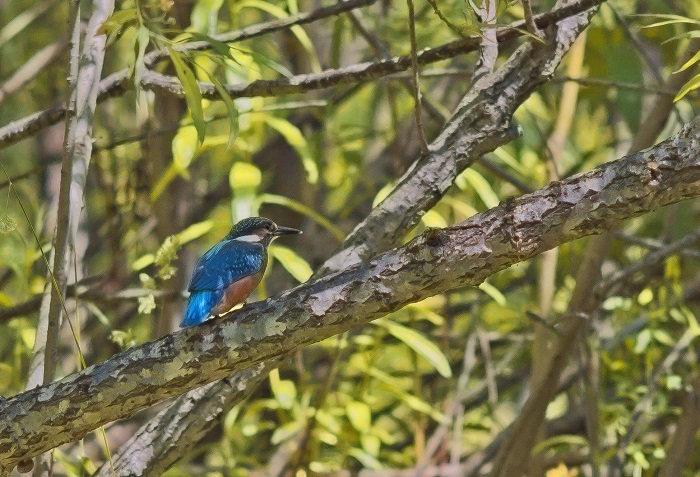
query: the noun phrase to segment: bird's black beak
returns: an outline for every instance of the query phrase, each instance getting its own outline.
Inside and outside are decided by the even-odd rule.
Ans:
[[[278,226],[276,230],[271,234],[275,236],[287,235],[298,234],[302,234],[302,231],[297,229],[287,227],[279,226]]]

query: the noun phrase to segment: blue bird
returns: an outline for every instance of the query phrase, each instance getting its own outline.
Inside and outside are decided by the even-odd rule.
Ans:
[[[188,287],[190,296],[181,327],[191,326],[203,323],[212,315],[217,315],[227,312],[234,306],[243,302],[258,285],[264,273],[268,259],[267,247],[278,236],[292,234],[301,234],[300,230],[279,226],[269,219],[261,217],[252,217],[243,220],[234,225],[228,235],[204,254],[197,263]]]

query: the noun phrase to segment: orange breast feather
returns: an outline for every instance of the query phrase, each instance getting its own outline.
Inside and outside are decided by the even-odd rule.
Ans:
[[[246,299],[259,284],[264,272],[262,271],[252,275],[241,279],[235,282],[226,289],[222,298],[218,304],[212,309],[211,313],[214,315],[218,315],[227,312],[236,305],[245,301]]]

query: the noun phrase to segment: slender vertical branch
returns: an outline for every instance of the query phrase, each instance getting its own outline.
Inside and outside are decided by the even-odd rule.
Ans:
[[[413,0],[407,0],[409,21],[409,30],[411,49],[411,61],[414,103],[414,108],[417,128],[422,148],[425,154],[429,154],[429,149],[423,125],[421,113],[421,100],[420,83],[417,56],[417,44],[415,28],[415,13]]]

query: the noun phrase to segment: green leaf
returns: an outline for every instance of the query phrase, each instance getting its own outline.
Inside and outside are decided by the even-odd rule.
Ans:
[[[387,197],[388,197],[394,186],[392,183],[388,183],[380,189],[373,200],[372,204],[372,208],[374,208],[382,202]]]
[[[185,97],[193,123],[197,131],[198,137],[200,143],[204,141],[205,131],[205,125],[203,112],[201,92],[193,71],[185,63],[178,52],[171,47],[167,46],[168,53],[175,68],[177,75],[181,82],[185,93]]]
[[[648,287],[643,290],[639,294],[637,298],[638,303],[642,306],[645,306],[649,304],[653,300],[654,296],[653,291],[649,288]]]
[[[231,97],[228,95],[223,86],[212,74],[210,78],[220,95],[222,100],[226,106],[229,120],[229,137],[227,147],[228,150],[232,147],[238,135],[239,129],[239,113]]]
[[[686,83],[681,89],[674,99],[674,102],[681,100],[683,97],[691,91],[700,87],[700,73],[699,73]]]
[[[472,169],[467,169],[455,179],[455,183],[460,189],[465,190],[469,189],[466,184],[467,182],[477,194],[487,207],[492,208],[498,205],[500,201],[493,189],[486,179],[479,173]]]
[[[229,182],[233,190],[237,192],[255,190],[260,185],[262,178],[262,173],[254,164],[241,161],[236,161],[231,168],[229,175]]]
[[[697,51],[694,56],[690,59],[678,70],[673,73],[676,73],[681,72],[687,69],[696,63],[700,62],[700,51]]]
[[[445,219],[437,211],[433,210],[429,210],[421,217],[421,221],[424,225],[428,227],[439,228],[443,228],[447,227],[447,223]]]
[[[206,220],[201,222],[193,224],[177,234],[176,235],[178,241],[181,246],[204,235],[213,229],[214,223],[212,220]]]
[[[197,142],[198,138],[198,134],[196,128],[192,126],[184,126],[179,129],[172,142],[172,146],[173,162],[176,166],[177,172],[181,173],[186,171],[197,154],[198,146]]]
[[[639,354],[643,353],[647,348],[650,343],[652,338],[652,332],[648,329],[644,329],[646,330],[641,331],[637,337],[634,349],[634,353]]]
[[[282,409],[291,409],[295,403],[297,392],[294,382],[290,380],[281,380],[279,376],[279,371],[276,369],[270,373],[270,381],[271,389],[277,401]]]
[[[299,129],[287,120],[275,117],[266,114],[262,116],[262,120],[282,135],[285,139],[295,150],[299,155],[302,161],[302,164],[307,174],[307,180],[313,184],[317,182],[318,178],[318,169],[316,163],[313,158],[308,143]]]
[[[290,29],[304,49],[307,51],[310,57],[313,72],[320,72],[322,69],[312,42],[305,30],[299,25],[293,25]],[[281,19],[289,17],[287,12],[273,4],[259,0],[246,0],[236,3],[236,7],[240,9],[247,7],[252,8],[256,8],[276,17]]]
[[[283,206],[308,217],[330,232],[339,242],[343,241],[345,234],[331,222],[316,211],[301,203],[290,198],[283,196],[271,194],[263,194],[258,197],[259,204],[273,204]]]
[[[485,293],[490,297],[499,305],[504,307],[507,305],[507,301],[504,295],[495,287],[486,281],[485,281],[480,284],[478,288]]]
[[[296,420],[283,425],[277,428],[271,437],[271,443],[275,445],[279,444],[288,440],[299,432],[299,431],[303,426],[303,422],[299,420]]]
[[[192,40],[197,41],[202,41],[208,43],[214,51],[215,51],[221,56],[228,59],[232,59],[230,52],[231,46],[208,35],[202,33],[196,32],[187,32]]]
[[[361,449],[353,447],[348,450],[348,454],[356,459],[367,469],[380,470],[384,467],[379,460],[373,456]]]
[[[133,67],[134,75],[134,84],[138,91],[140,87],[141,80],[144,67],[144,60],[145,52],[150,42],[150,31],[143,25],[141,25],[136,36],[136,47],[137,53]]]
[[[155,255],[151,253],[147,253],[137,259],[136,259],[132,265],[132,269],[135,271],[139,271],[154,263],[155,261]]]
[[[0,234],[6,234],[12,232],[17,229],[17,225],[16,220],[12,217],[8,215],[0,218]]]
[[[313,272],[311,268],[305,260],[289,248],[278,245],[270,245],[269,250],[270,254],[276,258],[289,273],[297,280],[301,283],[305,282],[312,276]]]
[[[581,436],[573,435],[558,435],[544,440],[540,442],[533,448],[532,453],[534,455],[539,454],[548,449],[553,447],[562,446],[586,447],[588,443],[587,439]]]
[[[369,406],[365,403],[357,401],[351,401],[346,406],[346,414],[352,426],[361,433],[367,433],[371,426],[371,411]]]
[[[381,447],[381,441],[379,437],[375,435],[369,434],[364,434],[360,437],[360,441],[363,449],[368,453],[373,456],[378,457]]]
[[[415,351],[416,353],[427,361],[444,377],[448,378],[452,376],[451,368],[447,359],[438,346],[431,341],[419,332],[392,321],[384,319],[377,319],[373,323],[386,329],[391,334]]]

